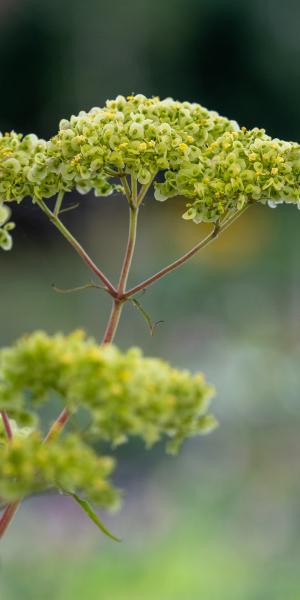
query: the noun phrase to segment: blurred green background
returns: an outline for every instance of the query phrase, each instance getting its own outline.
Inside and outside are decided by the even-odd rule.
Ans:
[[[296,600],[300,598],[300,403],[299,359],[300,355],[299,216],[295,208],[281,207],[276,210],[256,207],[192,262],[148,290],[142,301],[154,320],[164,320],[151,338],[144,322],[132,306],[127,306],[117,339],[122,348],[139,343],[147,354],[165,357],[179,367],[203,370],[219,391],[213,406],[222,426],[211,436],[187,443],[178,458],[165,457],[160,447],[148,453],[137,443],[121,450],[116,482],[126,490],[122,512],[105,520],[124,540],[120,546],[102,538],[68,498],[38,498],[25,502],[1,547],[0,600],[212,600]],[[297,0],[251,0],[134,0],[107,2],[100,0],[0,0],[0,130],[12,129],[47,136],[55,132],[59,118],[104,102],[107,97],[134,92],[197,101],[239,121],[241,125],[265,127],[271,135],[300,141],[299,19],[300,5]],[[54,292],[51,286],[70,287],[86,283],[91,275],[29,200],[13,212],[17,226],[13,252],[0,255],[1,289],[1,346],[36,328],[68,332],[80,326],[100,339],[109,310],[109,298],[95,289],[64,296]],[[134,283],[185,251],[203,235],[201,227],[181,221],[183,202],[179,199],[158,205],[149,197],[143,206],[138,246],[131,279]],[[83,198],[79,209],[66,215],[65,220],[107,272],[116,279],[126,236],[127,209],[124,200],[116,195],[107,199]]]

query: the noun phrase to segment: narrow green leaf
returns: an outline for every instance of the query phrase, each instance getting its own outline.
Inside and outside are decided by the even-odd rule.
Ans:
[[[88,516],[96,525],[101,531],[105,535],[111,539],[117,542],[121,542],[122,540],[111,533],[103,523],[93,509],[90,504],[87,500],[83,499],[76,494],[71,492],[70,496],[71,495],[74,499],[81,507]]]
[[[163,323],[163,321],[161,320],[153,323],[150,316],[149,315],[138,300],[132,297],[131,301],[132,303],[142,315],[146,322],[149,328],[151,336],[153,336],[156,328],[158,324]]]
[[[83,285],[72,288],[68,288],[64,289],[63,288],[59,288],[54,284],[52,284],[52,286],[53,290],[57,292],[62,294],[66,294],[84,290],[91,288],[93,288],[102,289],[106,291],[106,287],[96,284],[92,281],[88,283]]]

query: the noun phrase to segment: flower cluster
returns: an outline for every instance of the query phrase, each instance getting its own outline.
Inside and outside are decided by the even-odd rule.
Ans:
[[[213,142],[203,151],[200,159],[194,163],[186,161],[177,172],[167,172],[163,184],[156,184],[156,194],[158,199],[164,199],[178,194],[192,199],[193,203],[188,204],[188,209],[184,215],[184,219],[192,219],[196,222],[216,222],[226,215],[240,211],[248,202],[256,202],[267,203],[272,207],[282,202],[300,204],[300,144],[273,139],[265,133],[264,129],[255,129],[248,131],[244,128],[238,131],[226,132]]]
[[[60,123],[59,133],[51,139],[48,146],[49,168],[60,174],[63,179],[72,180],[79,190],[84,192],[92,188],[100,195],[104,195],[102,179],[105,174],[109,175],[120,172],[134,175],[140,184],[148,184],[160,170],[177,169],[183,160],[196,159],[203,145],[211,142],[225,131],[237,129],[237,124],[197,104],[183,103],[169,99],[161,100],[157,97],[149,99],[141,95],[127,97],[119,96],[114,100],[107,101],[104,108],[93,107],[88,113],[83,111],[67,120],[63,119]]]
[[[124,353],[112,345],[99,347],[93,339],[86,338],[83,332],[76,332],[68,336],[58,334],[51,337],[40,331],[18,341],[16,345],[0,352],[0,407],[20,422],[28,423],[29,414],[26,408],[28,403],[35,408],[39,407],[53,390],[60,395],[64,403],[73,412],[82,405],[90,413],[90,425],[87,433],[96,438],[108,441],[114,444],[125,442],[129,436],[140,436],[148,446],[167,436],[169,451],[176,451],[184,438],[209,431],[216,426],[215,419],[206,413],[213,389],[206,383],[202,374],[191,375],[188,371],[178,371],[159,359],[143,357],[139,349],[131,349]]]
[[[196,222],[217,222],[229,213],[239,211],[248,202],[271,202],[271,206],[280,202],[299,202],[299,175],[300,145],[270,138],[264,130],[239,128],[236,122],[220,116],[196,103],[174,101],[171,97],[160,101],[159,97],[147,98],[141,94],[126,97],[118,96],[113,100],[108,100],[103,108],[96,107],[61,120],[58,133],[47,141],[37,138],[34,134],[23,136],[14,132],[0,135],[0,203],[14,200],[19,202],[26,196],[31,196],[33,200],[46,198],[75,189],[84,194],[91,190],[98,196],[107,196],[117,189],[124,192],[124,187],[116,182],[131,175],[142,186],[149,186],[161,171],[164,175],[164,180],[154,182],[156,200],[162,200],[179,195],[188,199],[187,211],[183,215],[184,219],[192,219]],[[11,242],[8,224],[0,230],[0,246],[9,250]]]
[[[126,97],[118,96],[115,100],[107,101],[105,107],[92,109],[88,112],[81,111],[78,116],[73,115],[69,120],[63,119],[60,123],[59,132],[47,142],[38,138],[33,134],[25,136],[12,132],[0,136],[0,199],[21,201],[27,195],[34,197],[49,197],[61,191],[68,191],[76,186],[83,194],[93,187],[97,195],[108,195],[116,186],[109,180],[117,172],[121,171],[125,173],[135,175],[141,184],[146,184],[162,169],[177,168],[184,158],[195,158],[200,148],[205,144],[210,143],[225,131],[237,130],[237,124],[195,103],[180,102],[169,99],[161,100],[157,97],[149,99],[142,95]]]
[[[74,434],[69,434],[59,439],[52,440],[43,445],[41,436],[37,432],[26,435],[16,435],[16,430],[13,439],[3,444],[3,438],[0,438],[0,502],[11,502],[31,494],[55,489],[69,494],[78,493],[82,494],[97,504],[104,507],[111,507],[116,504],[118,493],[111,485],[108,479],[114,467],[114,462],[111,457],[99,456],[88,446],[81,441],[79,437]]]

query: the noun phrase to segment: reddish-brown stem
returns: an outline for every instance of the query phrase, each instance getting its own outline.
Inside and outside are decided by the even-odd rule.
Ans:
[[[71,416],[69,411],[68,408],[64,408],[58,417],[53,423],[46,436],[44,439],[44,443],[46,443],[58,435],[65,425]]]
[[[16,501],[18,502],[11,503],[6,506],[0,520],[0,539],[2,538],[13,518],[18,508],[21,503],[20,501]]]
[[[132,202],[129,207],[130,213],[130,218],[128,238],[126,250],[121,271],[117,290],[118,298],[114,300],[111,312],[103,339],[102,344],[111,343],[114,338],[119,322],[124,302],[123,298],[132,261],[136,242],[137,221],[138,215],[138,209],[136,206],[136,188],[132,185]]]
[[[98,267],[84,249],[81,245],[66,227],[59,218],[59,217],[54,214],[42,200],[36,199],[36,201],[40,207],[50,220],[65,238],[72,246],[83,260],[94,273],[104,284],[107,290],[113,297],[117,297],[117,291],[116,289],[102,271]]]
[[[107,344],[112,342],[114,338],[119,322],[122,310],[123,301],[114,300],[112,308],[110,315],[102,341],[101,345]]]
[[[15,502],[6,506],[0,519],[0,539],[4,534],[7,529],[17,510],[20,503],[19,502]],[[5,430],[9,441],[13,440],[13,432],[6,412],[1,411],[1,415]]]
[[[8,416],[7,416],[6,412],[2,411],[1,410],[1,415],[3,423],[6,433],[8,439],[11,440],[13,437],[13,433]]]

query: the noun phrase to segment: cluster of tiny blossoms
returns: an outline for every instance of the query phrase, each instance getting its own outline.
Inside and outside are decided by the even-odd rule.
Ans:
[[[9,133],[0,134],[0,201],[5,202],[15,201],[19,203],[27,196],[35,197],[39,197],[42,191],[43,197],[50,197],[57,193],[59,189],[57,178],[52,175],[48,169],[47,150],[47,141],[40,139],[34,134],[29,134],[24,136],[13,131]]]
[[[114,467],[114,461],[111,457],[99,456],[75,434],[68,434],[63,437],[49,441],[43,445],[41,436],[36,432],[28,432],[24,435],[14,426],[14,436],[12,440],[4,442],[4,435],[0,436],[0,502],[5,503],[18,500],[25,496],[54,489],[69,494],[78,493],[84,495],[100,506],[111,507],[115,505],[118,499],[118,493],[111,485],[108,479]]]
[[[243,127],[240,131],[226,132],[204,149],[200,159],[194,163],[190,161],[185,161],[177,172],[167,172],[163,184],[157,184],[157,198],[161,200],[179,194],[194,201],[187,205],[188,209],[183,216],[187,220],[192,219],[197,223],[202,221],[209,222],[217,222],[225,215],[240,211],[246,204],[254,202],[267,203],[273,207],[282,202],[295,203],[299,208],[300,196],[300,144],[273,139],[265,133],[264,129],[255,129],[248,131]]]
[[[26,408],[27,404],[36,409],[47,400],[50,392],[57,392],[69,410],[74,413],[80,407],[85,407],[89,414],[90,423],[86,432],[92,439],[105,440],[115,445],[126,441],[129,436],[140,436],[148,447],[162,438],[168,438],[168,451],[176,451],[183,439],[189,436],[207,432],[216,427],[215,419],[206,412],[214,390],[206,383],[202,374],[191,375],[188,371],[178,371],[159,359],[143,357],[139,349],[131,349],[124,353],[112,345],[98,346],[93,339],[86,338],[82,331],[66,336],[58,334],[52,337],[40,332],[21,338],[15,345],[0,352],[0,407],[19,422],[28,423],[30,415]]]
[[[141,95],[127,97],[119,96],[114,100],[107,101],[104,108],[95,107],[88,112],[81,111],[78,115],[61,121],[59,133],[51,139],[48,146],[49,168],[75,183],[80,192],[95,188],[96,194],[103,195],[102,183],[98,191],[98,179],[102,180],[103,175],[122,172],[135,176],[140,184],[149,184],[159,171],[169,169],[178,169],[183,159],[195,161],[204,145],[210,143],[226,130],[237,129],[237,124],[199,105],[186,102],[178,102],[171,99],[160,100],[156,97],[149,99]]]
[[[149,99],[141,95],[127,97],[119,96],[114,100],[107,101],[103,108],[94,108],[87,112],[81,111],[78,116],[73,115],[69,120],[63,119],[60,124],[58,133],[47,142],[33,134],[24,136],[13,132],[0,134],[0,202],[21,201],[29,195],[33,200],[52,197],[60,192],[68,192],[75,188],[81,193],[85,193],[92,189],[99,196],[106,196],[116,189],[124,189],[116,181],[115,175],[133,175],[141,185],[148,185],[159,172],[170,169],[177,170],[184,160],[195,162],[200,155],[203,147],[219,137],[224,132],[238,129],[237,124],[195,103],[180,102],[169,99],[161,100],[156,97]],[[8,246],[8,242],[4,240],[3,245]]]
[[[91,190],[98,196],[105,196],[124,188],[119,182],[119,178],[134,177],[141,186],[149,186],[159,173],[163,172],[163,181],[154,181],[156,200],[162,200],[179,195],[188,199],[187,210],[183,216],[196,222],[218,222],[226,214],[239,211],[248,202],[270,202],[272,206],[281,202],[299,202],[299,175],[300,145],[268,137],[263,130],[255,129],[249,131],[240,128],[236,122],[220,116],[196,103],[174,101],[171,97],[160,101],[159,97],[147,98],[141,94],[107,100],[104,108],[94,107],[88,112],[82,111],[77,115],[61,120],[58,133],[46,142],[33,134],[24,136],[13,132],[0,135],[0,202],[20,201],[26,196],[31,196],[33,201],[76,189],[83,194]],[[0,246],[8,250],[11,243],[9,224],[0,230]]]

